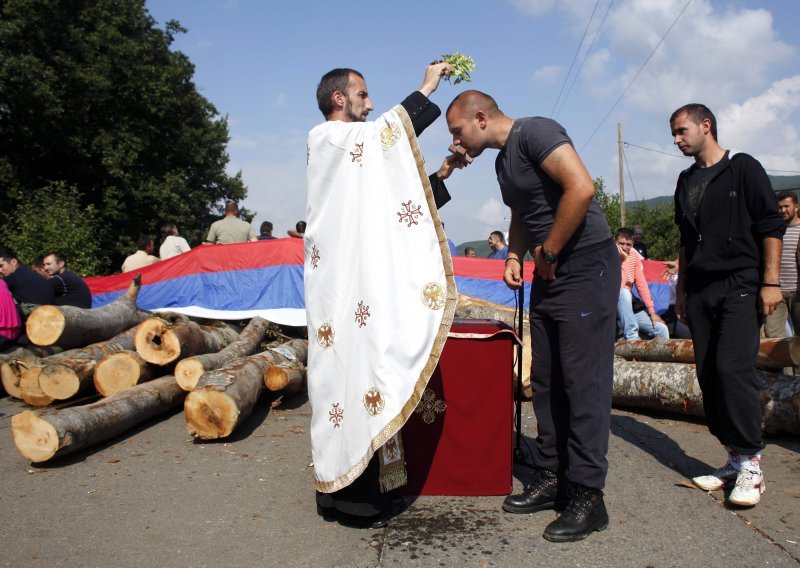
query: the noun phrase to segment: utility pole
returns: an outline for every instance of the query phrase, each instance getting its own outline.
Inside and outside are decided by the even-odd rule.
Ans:
[[[618,148],[619,182],[620,204],[620,209],[621,227],[626,227],[626,213],[625,204],[624,187],[623,164],[623,147],[622,128],[622,124],[618,122]]]

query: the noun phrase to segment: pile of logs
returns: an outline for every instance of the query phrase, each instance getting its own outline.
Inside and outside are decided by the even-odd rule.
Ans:
[[[696,374],[694,350],[691,340],[672,339],[668,340],[655,339],[651,340],[617,342],[615,349],[613,401],[616,406],[671,412],[700,417],[704,416],[702,395]],[[800,435],[800,378],[793,375],[783,375],[769,370],[800,366],[800,338],[792,337],[780,339],[763,339],[761,343],[756,364],[758,368],[756,374],[761,384],[762,430],[769,435],[784,434]]]
[[[2,355],[0,373],[7,394],[25,401],[29,406],[48,407],[24,411],[12,417],[12,432],[17,450],[33,462],[43,462],[111,439],[143,422],[185,404],[186,427],[193,436],[207,440],[229,436],[250,414],[263,393],[269,390],[285,397],[302,391],[306,382],[307,339],[290,339],[277,332],[277,327],[262,318],[253,318],[242,331],[222,322],[204,326],[179,314],[151,314],[135,308],[140,282],[137,276],[126,294],[104,307],[90,310],[71,307],[41,306],[30,313],[26,328],[32,346]],[[91,394],[90,404],[75,398]],[[268,341],[280,335],[284,341]]]

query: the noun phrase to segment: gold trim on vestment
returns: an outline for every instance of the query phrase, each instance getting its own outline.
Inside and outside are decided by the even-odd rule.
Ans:
[[[427,361],[421,372],[409,399],[403,406],[400,411],[372,440],[367,452],[349,471],[333,481],[327,482],[315,481],[315,486],[318,491],[325,493],[332,493],[348,486],[363,473],[374,453],[399,431],[413,413],[419,403],[429,380],[437,365],[455,314],[457,297],[453,267],[446,236],[439,217],[432,190],[425,168],[424,160],[410,118],[402,105],[398,105],[393,109],[400,118],[412,151],[439,242],[443,265],[447,286],[442,318]]]

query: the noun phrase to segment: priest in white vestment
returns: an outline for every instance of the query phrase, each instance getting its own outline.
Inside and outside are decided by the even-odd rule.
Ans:
[[[370,122],[365,121],[372,107],[363,75],[351,69],[334,69],[321,79],[317,92],[318,106],[327,120],[310,131],[308,141],[308,198],[305,240],[305,297],[309,335],[308,386],[312,410],[311,433],[317,503],[321,513],[358,526],[383,526],[390,504],[385,493],[406,483],[402,441],[398,432],[417,405],[440,356],[455,311],[456,291],[449,249],[437,208],[450,199],[443,182],[455,168],[466,166],[464,154],[449,155],[435,175],[427,176],[416,136],[441,114],[428,97],[452,68],[445,62],[428,65],[422,86],[399,105]]]

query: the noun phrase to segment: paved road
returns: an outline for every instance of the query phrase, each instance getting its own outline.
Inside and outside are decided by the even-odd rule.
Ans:
[[[181,412],[147,423],[120,439],[40,467],[33,466],[14,449],[9,417],[24,408],[22,402],[0,398],[0,566],[27,567],[188,567],[341,566],[345,567],[446,566],[598,566],[667,567],[796,566],[800,561],[800,440],[771,439],[763,460],[768,486],[762,504],[751,510],[731,510],[722,505],[722,492],[709,493],[685,487],[686,476],[710,469],[724,460],[723,452],[701,423],[614,410],[606,498],[611,517],[611,527],[577,544],[555,544],[544,540],[540,534],[555,514],[511,515],[500,511],[501,498],[422,497],[397,504],[401,511],[384,530],[355,530],[322,520],[315,512],[307,428],[311,409],[304,399],[290,401],[291,407],[270,408],[266,402],[227,442],[197,443],[187,434]],[[529,403],[525,405],[525,431],[535,431]],[[528,470],[519,466],[514,475],[524,478]]]

